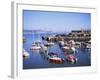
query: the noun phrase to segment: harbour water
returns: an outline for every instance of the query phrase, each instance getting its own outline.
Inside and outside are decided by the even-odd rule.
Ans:
[[[33,42],[36,41],[42,42],[42,36],[46,35],[45,34],[39,33],[34,33],[28,34],[30,33],[25,33],[24,35],[23,33],[23,37],[27,40],[25,41],[27,42],[23,43],[23,47],[30,55],[29,57],[25,58],[23,58],[23,69],[34,69],[38,68],[36,69],[43,68],[50,68],[65,67],[77,67],[82,66],[80,67],[85,66],[91,66],[91,50],[89,49],[83,49],[77,48],[77,52],[78,51],[75,55],[76,56],[78,60],[77,59],[77,63],[73,64],[66,63],[68,62],[66,61],[62,64],[53,64],[51,63],[47,60],[46,60],[44,55],[40,54],[38,50],[32,51],[30,50],[30,46],[31,47]],[[55,43],[55,45],[48,48],[48,52],[52,52],[57,53],[58,56],[64,58],[64,55],[62,51],[57,43]],[[49,33],[48,35],[50,35]]]

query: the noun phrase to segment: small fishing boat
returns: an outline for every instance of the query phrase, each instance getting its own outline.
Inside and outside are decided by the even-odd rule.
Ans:
[[[62,51],[66,54],[68,54],[68,53],[71,48],[67,46],[63,46],[65,47],[61,47]]]
[[[63,47],[65,43],[63,42],[65,41],[58,41],[59,46],[62,47]]]
[[[65,46],[61,48],[64,50],[69,50],[71,48],[67,46]]]
[[[38,50],[42,47],[38,46],[35,46],[37,45],[33,46],[29,49],[32,50]]]
[[[32,46],[36,46],[35,45],[39,46],[43,43],[39,42],[34,42],[33,41]]]
[[[55,44],[52,42],[48,42],[43,44],[48,47],[50,46],[53,46]]]
[[[87,44],[87,48],[86,46],[87,49],[91,49],[91,44]]]
[[[68,54],[75,54],[76,50],[75,47],[64,46],[63,48],[62,46],[62,51],[65,52],[63,53],[67,55]]]
[[[72,44],[74,46],[75,45],[75,41],[74,40],[70,40],[68,43]]]
[[[49,53],[48,55],[48,59],[50,63],[60,64],[64,63],[64,59],[59,57],[54,53]]]
[[[41,53],[46,53],[47,51],[47,47],[43,45],[39,46],[41,47],[39,51]]]
[[[29,57],[30,56],[29,53],[25,50],[23,50],[23,57]]]
[[[74,53],[75,55],[76,49],[75,47],[71,47],[71,51],[73,55]]]
[[[39,42],[33,42],[31,47],[30,50],[38,50],[42,47],[40,47],[41,43]]]
[[[87,47],[87,43],[85,42],[81,42],[81,49],[86,49]]]
[[[75,42],[75,48],[80,48],[81,46],[81,42]]]
[[[68,55],[67,54],[66,59],[69,64],[75,64],[77,62],[77,58],[73,55]]]
[[[87,46],[86,47],[87,49],[91,49],[91,42],[89,41],[87,42],[85,42]]]

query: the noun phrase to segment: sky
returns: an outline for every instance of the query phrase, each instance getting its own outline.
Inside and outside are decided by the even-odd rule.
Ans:
[[[86,29],[90,29],[91,27],[91,14],[89,13],[84,13],[68,12],[57,12],[45,11],[41,11],[27,10],[23,10],[23,29],[26,30],[43,30],[47,31],[62,32],[68,32],[72,30],[77,30]]]

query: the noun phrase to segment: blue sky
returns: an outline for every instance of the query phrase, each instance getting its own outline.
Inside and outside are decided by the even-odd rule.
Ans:
[[[92,28],[91,27],[91,14],[89,13],[83,13],[67,12],[56,12],[42,11],[26,10],[24,10],[23,13],[23,20],[24,30],[44,30],[48,31],[63,32],[68,32],[72,30],[88,29]]]

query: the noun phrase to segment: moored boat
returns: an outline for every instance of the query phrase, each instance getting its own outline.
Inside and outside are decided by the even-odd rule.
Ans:
[[[64,59],[59,57],[54,53],[49,53],[48,55],[48,59],[50,63],[60,64],[64,63]]]
[[[68,45],[66,46],[61,47],[62,51],[66,54],[75,54],[76,50],[77,49],[73,46]]]
[[[46,53],[47,51],[47,47],[43,45],[39,46],[41,47],[39,51],[41,53]]]
[[[55,44],[52,42],[48,42],[43,44],[48,47],[50,46],[53,46]]]
[[[38,46],[33,46],[29,49],[32,50],[38,50],[42,47]]]
[[[77,58],[73,55],[68,55],[67,54],[66,59],[69,64],[75,64],[77,62]]]
[[[75,48],[80,48],[81,46],[81,42],[75,42]]]
[[[63,47],[65,43],[63,42],[65,41],[58,41],[59,46],[62,47]]]
[[[25,50],[23,50],[23,57],[29,57],[30,56],[29,53]]]
[[[38,50],[42,47],[40,47],[41,43],[39,42],[33,42],[31,47],[30,50]]]

